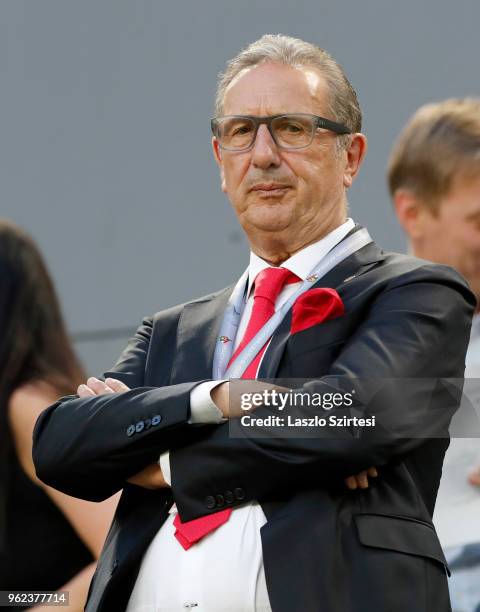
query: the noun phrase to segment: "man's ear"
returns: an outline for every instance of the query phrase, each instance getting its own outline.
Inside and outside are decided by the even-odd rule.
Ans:
[[[393,202],[397,217],[407,236],[413,241],[417,241],[422,238],[424,234],[425,224],[428,223],[428,218],[430,213],[427,206],[410,190],[402,188],[403,189],[397,189],[393,195]]]
[[[212,146],[214,157],[216,162],[219,167],[220,172],[221,186],[222,191],[226,193],[226,188],[224,172],[222,156],[221,155],[221,150],[218,143],[217,139],[214,137],[212,137]]]
[[[353,181],[357,174],[367,151],[367,139],[365,135],[361,133],[356,133],[351,136],[350,141],[346,149],[346,163],[344,171],[344,185],[347,189],[352,185]]]

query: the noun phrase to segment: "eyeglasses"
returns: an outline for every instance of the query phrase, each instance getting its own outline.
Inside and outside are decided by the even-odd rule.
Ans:
[[[266,124],[272,138],[278,147],[285,149],[300,149],[310,145],[318,128],[326,129],[340,135],[353,133],[350,129],[343,125],[331,120],[315,115],[298,113],[292,114],[265,116],[245,116],[235,115],[212,118],[211,123],[212,131],[222,149],[232,151],[245,151],[251,148],[255,141],[260,124]]]

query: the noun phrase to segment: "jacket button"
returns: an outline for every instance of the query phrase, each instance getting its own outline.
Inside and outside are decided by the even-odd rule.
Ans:
[[[151,427],[152,423],[152,420],[150,418],[146,418],[144,422],[145,424],[145,429],[147,430]]]
[[[231,504],[229,503],[233,503],[234,499],[234,495],[232,491],[228,490],[229,491],[225,491],[224,498],[226,503]]]
[[[225,500],[223,495],[219,494],[217,495],[216,496],[216,506],[219,507],[223,507],[225,504]]]
[[[215,508],[216,504],[216,502],[215,497],[211,496],[207,496],[205,499],[205,504],[208,509],[212,509]]]
[[[239,500],[243,500],[245,497],[245,492],[243,488],[239,487],[238,487],[234,489],[234,494],[236,499]]]
[[[130,437],[135,434],[136,429],[135,425],[131,424],[132,425],[129,425],[126,431],[127,436]]]
[[[138,421],[135,427],[135,431],[138,433],[139,433],[144,430],[145,425],[143,421]]]
[[[160,423],[162,419],[161,415],[156,415],[151,419],[152,426],[156,426]]]

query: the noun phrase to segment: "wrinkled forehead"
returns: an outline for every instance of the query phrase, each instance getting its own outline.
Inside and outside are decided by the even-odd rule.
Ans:
[[[267,63],[254,67],[246,68],[237,74],[226,89],[223,108],[223,115],[241,114],[258,115],[269,115],[285,113],[301,112],[321,115],[327,113],[328,103],[328,86],[324,77],[319,70],[313,67],[295,67],[274,63]]]

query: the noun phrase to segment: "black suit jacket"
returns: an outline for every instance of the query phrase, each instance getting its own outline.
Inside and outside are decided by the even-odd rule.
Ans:
[[[145,320],[113,369],[104,374],[122,380],[132,389],[125,393],[86,398],[67,396],[50,407],[39,417],[34,434],[34,459],[38,475],[44,482],[73,496],[101,501],[122,488],[123,493],[90,589],[87,611],[120,611],[126,607],[144,552],[167,516],[174,495],[182,520],[190,520],[225,507],[258,499],[268,519],[261,532],[268,592],[273,612],[420,612],[449,610],[446,563],[431,520],[447,439],[396,439],[387,443],[372,436],[364,440],[350,437],[277,440],[229,437],[227,424],[199,427],[188,424],[190,392],[199,381],[211,379],[212,357],[221,320],[232,286],[216,293],[163,311]],[[262,362],[259,378],[314,378],[320,392],[326,376],[379,377],[462,377],[471,319],[475,301],[463,279],[450,268],[379,249],[373,242],[345,260],[316,284],[337,289],[345,304],[345,315],[289,336],[290,316],[286,317],[275,333]],[[124,482],[169,448],[173,489],[147,490]],[[379,466],[380,475],[367,490],[349,491],[342,479],[372,465]],[[453,398],[437,392],[431,406],[432,418],[437,418],[439,404],[449,408]],[[410,406],[425,404],[425,397],[412,395]]]

